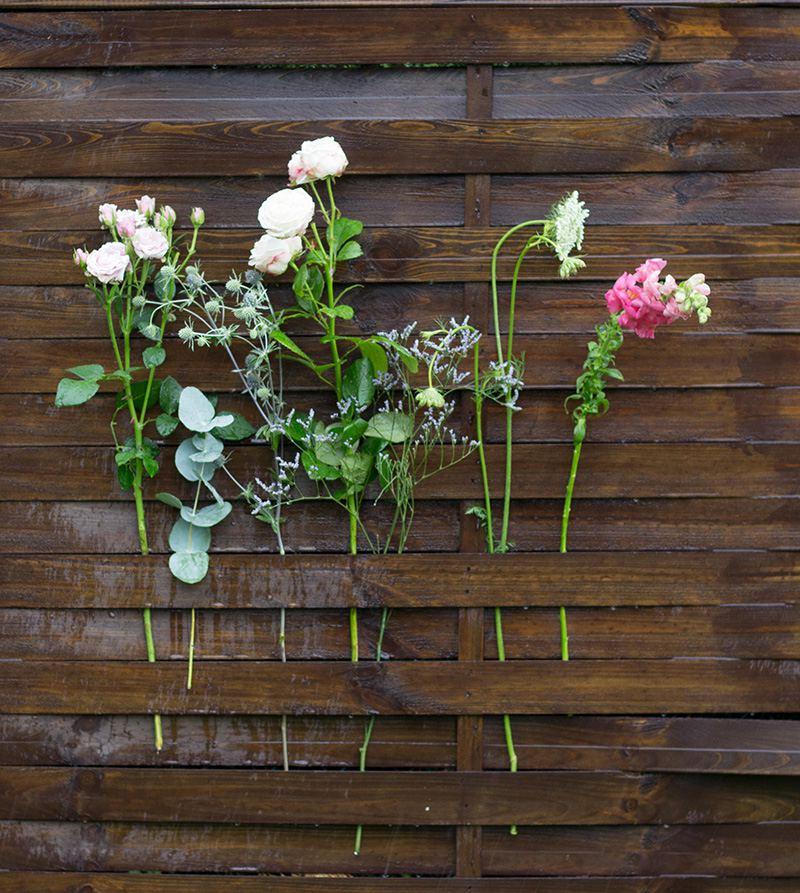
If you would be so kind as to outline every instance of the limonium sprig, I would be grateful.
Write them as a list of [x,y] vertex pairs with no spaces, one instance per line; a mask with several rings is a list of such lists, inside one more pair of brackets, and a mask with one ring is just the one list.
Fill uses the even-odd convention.
[[[483,487],[483,505],[471,508],[469,512],[477,517],[485,531],[487,551],[492,554],[507,552],[512,545],[509,540],[510,509],[513,463],[513,419],[524,382],[524,356],[514,355],[515,314],[518,284],[524,261],[530,252],[542,248],[550,250],[559,261],[559,277],[567,278],[585,267],[585,262],[572,252],[581,250],[584,237],[584,225],[589,213],[577,192],[573,191],[554,204],[545,218],[527,221],[513,226],[502,235],[494,247],[491,262],[491,289],[492,311],[497,357],[481,375],[477,348],[474,355],[474,392],[477,447]],[[492,400],[505,408],[505,460],[502,512],[499,534],[494,529],[489,476],[483,443],[483,404],[486,398]],[[504,346],[501,332],[498,287],[498,260],[503,247],[510,238],[522,230],[532,230],[516,257],[510,288],[507,335]],[[507,713],[503,718],[504,734],[511,772],[516,772],[518,764],[510,717]],[[501,607],[494,608],[495,633],[499,661],[506,661]],[[510,832],[517,835],[517,825],[511,825]]]
[[[137,200],[135,209],[121,209],[109,202],[98,208],[99,223],[110,239],[96,249],[77,248],[74,253],[75,264],[81,269],[105,319],[115,364],[111,370],[96,362],[67,369],[73,375],[59,381],[55,402],[59,408],[87,403],[99,390],[101,382],[111,383],[116,389],[116,403],[110,422],[118,481],[122,489],[133,493],[140,550],[144,556],[149,552],[143,492],[144,477],[153,478],[159,470],[158,445],[148,434],[155,420],[150,410],[158,403],[162,381],[155,372],[166,359],[164,340],[166,327],[173,314],[176,281],[195,251],[198,233],[204,219],[202,209],[196,208],[191,213],[192,232],[187,249],[182,255],[175,232],[176,212],[168,205],[156,210],[156,200],[146,194]],[[143,621],[148,662],[156,661],[150,607],[143,608]],[[132,433],[121,439],[117,431],[117,416],[127,412]],[[157,751],[163,746],[161,717],[154,715],[154,738]],[[140,349],[132,337],[138,333],[148,343],[137,359],[133,354]]]
[[[573,493],[583,444],[586,436],[588,419],[606,412],[610,406],[605,387],[608,381],[623,381],[622,373],[616,367],[616,355],[624,340],[624,331],[630,331],[644,339],[653,339],[657,328],[696,316],[701,325],[706,323],[711,315],[708,299],[711,292],[703,274],[698,273],[679,283],[670,275],[660,278],[667,261],[652,257],[639,266],[633,274],[623,273],[604,296],[610,316],[596,328],[596,340],[589,341],[582,374],[576,379],[576,392],[567,398],[566,406],[573,419],[573,451],[561,521],[560,552],[566,553],[568,530]],[[559,614],[562,660],[569,660],[569,642],[566,611],[562,605]]]

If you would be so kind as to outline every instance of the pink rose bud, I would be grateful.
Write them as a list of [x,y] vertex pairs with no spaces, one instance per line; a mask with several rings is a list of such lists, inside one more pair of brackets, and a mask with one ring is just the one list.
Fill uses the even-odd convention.
[[86,266],[88,260],[89,254],[85,249],[81,248],[76,248],[73,253],[73,258],[75,265],[82,268]]
[[202,226],[205,221],[205,214],[203,208],[199,207],[193,207],[190,216],[190,222],[196,227]]
[[177,216],[175,211],[170,205],[166,205],[162,207],[160,212],[164,221],[169,225],[173,225],[176,221]]
[[115,215],[117,209],[115,204],[111,203],[105,203],[100,205],[98,211],[99,222],[105,227],[109,227],[113,224]]
[[117,210],[115,217],[115,223],[118,235],[125,237],[131,238],[138,227],[144,224],[145,219],[141,212],[130,210]]
[[155,209],[155,199],[147,194],[136,200],[136,206],[139,212],[148,217],[154,213]]

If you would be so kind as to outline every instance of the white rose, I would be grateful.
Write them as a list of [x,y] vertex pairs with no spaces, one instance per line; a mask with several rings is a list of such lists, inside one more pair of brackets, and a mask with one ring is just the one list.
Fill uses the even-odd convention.
[[104,203],[99,206],[98,212],[99,222],[104,226],[109,227],[113,224],[115,215],[118,207],[112,203]]
[[146,259],[153,259],[162,260],[168,251],[169,245],[168,241],[162,233],[154,227],[146,226],[136,230],[132,238],[132,244],[134,251],[139,258]]
[[303,142],[300,149],[291,158],[288,165],[289,180],[293,184],[300,184],[330,177],[337,177],[341,175],[348,165],[348,160],[339,143],[331,135],[314,140]]
[[274,275],[279,275],[285,272],[291,260],[302,251],[302,240],[296,236],[286,239],[280,239],[266,233],[254,244],[250,255],[249,264],[261,272],[265,272]]
[[108,242],[90,253],[86,259],[86,273],[105,283],[113,281],[122,281],[131,264],[124,245],[119,242]]
[[314,201],[308,193],[301,189],[290,189],[286,188],[271,195],[262,203],[258,213],[258,220],[261,226],[271,235],[281,239],[285,239],[302,235],[306,230],[314,215],[315,209]]

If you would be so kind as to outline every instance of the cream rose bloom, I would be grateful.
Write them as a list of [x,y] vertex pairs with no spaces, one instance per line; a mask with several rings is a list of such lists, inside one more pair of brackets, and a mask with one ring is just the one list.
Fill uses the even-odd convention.
[[124,245],[119,242],[109,242],[104,244],[99,248],[89,253],[86,259],[86,273],[104,283],[115,281],[122,281],[131,264]]
[[302,251],[302,240],[296,236],[286,239],[280,239],[268,234],[263,235],[254,245],[250,255],[249,264],[261,272],[277,275],[284,273],[292,259]]
[[145,226],[136,230],[132,238],[132,244],[134,251],[139,258],[146,259],[153,259],[162,260],[168,251],[169,244],[163,233],[154,227],[150,226]]
[[279,239],[285,239],[302,235],[306,230],[314,215],[315,209],[314,201],[308,193],[301,189],[290,189],[286,188],[271,195],[262,203],[258,213],[258,220],[261,226],[271,235]]
[[335,138],[328,136],[314,140],[303,142],[300,149],[291,157],[288,166],[288,171],[290,182],[296,185],[331,177],[337,177],[341,175],[348,165],[348,160],[342,148]]

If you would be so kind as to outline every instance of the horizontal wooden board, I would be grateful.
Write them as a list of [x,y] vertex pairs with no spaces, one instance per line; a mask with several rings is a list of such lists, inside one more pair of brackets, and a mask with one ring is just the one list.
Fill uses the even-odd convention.
[[[582,500],[575,504],[570,523],[570,550],[628,552],[632,542],[653,552],[760,549],[795,550],[800,536],[800,504],[793,498],[742,499],[688,499]],[[7,502],[0,520],[0,554],[57,554],[116,555],[139,553],[133,504],[79,502]],[[284,518],[284,539],[289,550],[299,552],[347,552],[348,544],[342,509],[323,503],[312,508],[298,507]],[[557,552],[563,500],[515,501],[511,512],[510,539],[520,551]],[[409,552],[451,552],[459,550],[459,525],[462,507],[456,502],[422,502],[418,506],[407,546]],[[214,531],[212,550],[225,553],[273,553],[278,551],[271,531],[244,511],[236,511]],[[152,550],[163,553],[167,548],[167,537],[176,517],[174,510],[157,502],[147,506],[147,523]],[[384,535],[391,521],[387,508],[367,509],[362,518],[372,537]],[[359,549],[366,550],[370,547],[360,538]]]
[[[163,176],[165,169],[188,176],[283,174],[287,160],[303,140],[331,134],[339,139],[350,156],[351,171],[363,174],[606,173],[610,171],[741,171],[800,166],[800,153],[796,141],[797,115],[734,117],[706,116],[653,119],[598,117],[590,119],[558,118],[536,120],[404,119],[333,119],[306,121],[215,119],[178,120],[94,121],[67,118],[39,123],[7,119],[0,127],[0,157],[6,177]],[[170,165],[176,155],[183,159],[180,171]]]
[[[682,497],[771,497],[800,495],[800,456],[796,445],[764,444],[671,444],[669,463],[663,464],[664,447],[659,444],[597,444],[586,450],[574,492],[575,498]],[[13,447],[0,449],[0,465],[8,469],[0,482],[0,502],[27,500],[128,501],[130,494],[119,489],[113,447]],[[569,446],[520,444],[513,450],[515,499],[560,498],[564,494],[572,452]],[[426,479],[417,490],[417,499],[483,499],[483,485],[475,454]],[[233,446],[226,467],[242,485],[268,475],[272,456],[264,446]],[[172,447],[163,451],[157,486],[191,503],[198,487],[185,481],[175,468]],[[491,444],[485,450],[493,499],[503,497],[505,446]],[[464,454],[444,447],[441,462],[457,461]],[[217,485],[224,494],[235,499],[239,490],[226,481]],[[429,470],[433,474],[440,459],[432,457]],[[200,498],[204,502],[211,498],[205,493]]]
[[[656,391],[616,388],[613,394],[613,411],[592,421],[591,437],[592,444],[624,442],[668,443],[721,442],[797,442],[800,430],[800,388],[702,389],[660,389]],[[32,446],[111,446],[109,423],[113,410],[113,395],[97,395],[77,413],[66,413],[54,406],[52,393],[35,395],[0,394],[0,415],[6,420],[0,431],[0,445],[7,447]],[[516,443],[543,442],[571,443],[572,427],[563,406],[567,391],[539,390],[526,392],[521,399],[522,409],[514,415],[513,433]],[[505,411],[491,404],[487,409],[483,435],[488,443],[505,440]],[[253,418],[252,402],[247,398],[226,394],[222,396],[225,410],[239,411]],[[320,394],[298,394],[292,403],[297,407],[314,406],[319,410],[327,410],[327,403]],[[122,420],[116,429],[120,434],[128,429]]]
[[[512,727],[521,770],[603,770],[761,775],[800,775],[800,724],[797,720],[691,717],[516,716]],[[282,767],[281,723],[278,717],[171,716],[164,719],[164,750],[157,754],[152,747],[152,722],[145,716],[58,716],[0,715],[0,756],[6,765],[123,766],[153,766]],[[453,717],[413,717],[381,716],[373,728],[368,761],[369,769],[453,769],[456,765],[456,723]],[[357,768],[364,719],[357,717],[292,717],[288,722],[288,755],[292,768]],[[485,769],[508,769],[508,758],[500,717],[484,718],[483,765]]]
[[[148,178],[144,180],[87,178],[83,179],[0,179],[0,199],[4,203],[3,228],[62,231],[73,229],[92,230],[97,228],[97,205],[108,201],[123,207],[133,207],[135,199],[144,194],[151,194],[161,203],[174,206],[180,223],[186,224],[192,206],[202,203],[208,221],[216,228],[252,228],[256,223],[258,209],[267,196],[286,186],[286,175],[278,176],[195,178]],[[364,221],[368,226],[462,225],[464,220],[464,178],[459,176],[382,176],[378,178],[347,175],[337,183],[337,204],[347,215]],[[788,193],[792,192],[790,177],[778,177]],[[788,218],[784,220],[754,220],[749,222],[793,222]],[[47,207],[54,213],[43,213]]]
[[[144,858],[155,872],[207,871],[224,872],[247,867],[250,872],[300,872],[446,875],[453,871],[453,833],[446,829],[368,828],[360,857],[352,856],[352,828],[288,829],[266,826],[182,826],[111,823],[102,825],[49,822],[3,822],[0,826],[0,858],[9,869],[48,870],[137,871]],[[576,828],[524,828],[516,838],[502,828],[484,831],[485,875],[557,875],[584,877],[590,865],[595,877],[641,876],[658,870],[673,874],[714,874],[724,878],[762,876],[797,878],[800,874],[795,844],[797,827],[793,822],[758,825]],[[694,893],[691,886],[680,893]]]
[[232,10],[220,17],[215,10],[136,12],[6,13],[2,19],[6,38],[0,62],[5,67],[250,64],[293,65],[359,63],[621,62],[680,61],[711,59],[800,59],[800,25],[795,8],[779,9],[765,17],[757,8],[681,6],[674,8],[641,7],[608,9],[596,6],[556,7],[519,6],[506,9],[483,3],[466,7],[426,8],[422,16],[417,8],[367,9],[342,32],[340,12],[321,8],[315,12],[313,36],[302,21],[287,16],[284,9]]
[[[713,226],[595,227],[588,231],[583,256],[587,265],[579,277],[614,281],[624,270],[633,270],[647,257],[656,254],[673,259],[671,270],[679,280],[701,270],[710,279],[751,279],[764,276],[792,277],[800,274],[799,226]],[[492,249],[503,231],[498,228],[394,227],[369,229],[360,240],[366,256],[339,269],[338,278],[345,282],[485,281],[488,277]],[[103,241],[94,232],[78,231],[51,232],[0,230],[0,245],[5,253],[0,263],[0,283],[7,285],[59,285],[83,283],[84,275],[73,263],[72,248],[86,244],[92,247]],[[245,269],[250,249],[262,231],[205,230],[197,246],[206,276],[213,281],[227,279],[232,268]],[[557,280],[559,264],[551,254],[539,253],[523,266],[523,280]],[[501,279],[510,279],[517,251],[511,242],[498,268]]]
[[[629,337],[618,356],[618,366],[624,373],[627,386],[680,388],[713,387],[791,386],[797,384],[796,359],[800,338],[796,335],[707,335],[686,326],[659,333],[658,339],[650,341]],[[0,370],[0,394],[55,394],[58,382],[69,368],[81,363],[98,362],[113,369],[113,355],[108,340],[85,339],[79,343],[63,340],[30,339],[26,341],[14,340],[3,343],[4,368]],[[587,353],[585,336],[553,334],[545,336],[521,336],[515,339],[515,352],[527,356],[526,380],[528,388],[572,387]],[[222,350],[206,349],[193,352],[181,344],[173,342],[167,345],[168,356],[160,371],[203,389],[241,391],[240,379],[231,371],[228,357]],[[321,387],[313,376],[300,367],[292,366],[292,379],[286,381],[286,391],[317,390]],[[319,344],[298,339],[304,349],[322,356]],[[485,348],[486,360],[492,357],[492,345],[488,342]],[[60,412],[65,415],[81,411],[66,409]],[[104,384],[103,391],[112,386]]]
[[192,691],[185,690],[185,667],[173,663],[25,661],[7,663],[4,673],[9,685],[0,694],[0,713],[236,713],[347,714],[397,713],[417,715],[503,713],[710,713],[753,712],[790,713],[796,710],[797,679],[800,675],[800,663],[791,661],[687,659],[683,660],[577,661],[452,661],[326,662],[209,662],[196,665]]
[[[0,286],[0,333],[9,339],[107,337],[107,326],[91,291],[80,286]],[[346,334],[400,329],[414,320],[422,331],[440,319],[464,314],[464,286],[456,283],[370,283],[363,288],[350,292],[347,299],[355,311],[354,321],[340,321],[336,330]],[[796,300],[800,279],[778,277],[731,281],[711,279],[713,315],[702,331],[706,333],[761,332],[800,332],[800,309]],[[603,296],[613,281],[611,277],[602,281],[524,282],[519,285],[514,329],[520,334],[592,333],[606,311]],[[270,297],[278,308],[295,304],[286,284],[271,286]],[[507,331],[508,283],[500,285],[500,330]],[[288,322],[287,327],[293,334],[317,334],[309,322]],[[671,262],[679,277],[688,275],[687,264],[679,257]],[[493,330],[491,319],[485,327],[486,341]]]
[[800,556],[790,552],[665,553],[642,551],[552,554],[371,556],[315,555],[258,556],[215,555],[206,582],[188,587],[171,578],[162,556],[58,555],[52,547],[47,556],[8,556],[0,565],[0,605],[4,608],[138,608],[145,604],[165,608],[218,608],[257,609],[282,607],[310,609],[356,607],[428,608],[501,606],[544,607],[563,604],[577,607],[624,606],[794,605],[799,598]]
[[493,118],[599,117],[620,115],[653,118],[696,115],[792,114],[800,110],[800,68],[793,62],[778,61],[765,63],[736,61],[732,62],[705,62],[691,65],[579,66],[497,68],[493,84]]
[[369,814],[371,825],[503,825],[513,821],[526,825],[594,825],[743,823],[796,821],[800,812],[800,780],[789,778],[760,778],[589,772],[442,772],[291,772],[196,769],[88,769],[0,767],[0,820],[51,821],[89,821],[290,824],[296,823],[351,824]]
[[[599,224],[638,225],[661,225],[666,220],[676,224],[776,224],[797,222],[800,185],[800,174],[795,170],[734,172],[700,171],[687,173],[621,174],[586,174],[522,176],[499,175],[492,178],[491,224],[510,226],[529,218],[533,207],[547,207],[569,191],[578,190],[590,211],[589,227]],[[31,227],[29,220],[22,220],[22,226]]]
[[[673,657],[719,657],[800,659],[800,608],[796,605],[645,608],[572,608],[569,616],[570,654],[575,659],[628,659],[640,657],[642,640],[647,642],[648,657],[666,659]],[[141,611],[0,609],[0,659],[137,660],[144,653]],[[196,615],[195,660],[280,660],[278,611],[200,611]],[[394,609],[386,626],[381,653],[384,659],[452,659],[458,656],[457,609]],[[285,619],[285,648],[289,660],[340,660],[349,654],[349,636],[344,611],[291,611]],[[527,608],[503,611],[504,642],[508,659],[552,659],[560,657],[557,608],[531,610]],[[153,617],[155,648],[160,659],[186,661],[189,649],[190,612],[156,612]],[[359,619],[359,644],[365,657],[375,656],[380,623],[380,611],[363,611]],[[488,611],[484,619],[486,658],[497,659],[493,616]]]
[[[394,893],[529,893],[531,880],[524,878],[392,878],[252,876],[174,875],[152,875],[85,873],[27,872],[11,871],[0,874],[0,892],[5,893],[70,893],[90,887],[93,893],[274,893]],[[536,878],[537,893],[607,893],[609,883],[613,883],[615,893],[795,893],[797,879],[671,878],[650,876],[627,878]]]

